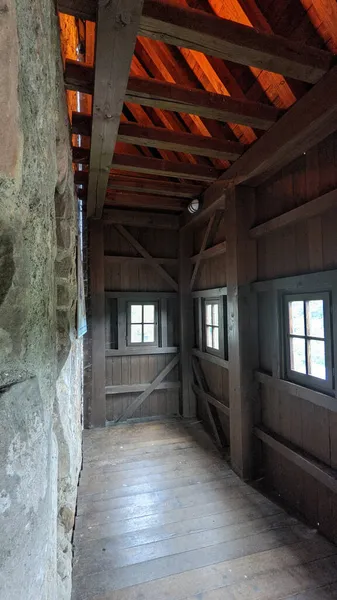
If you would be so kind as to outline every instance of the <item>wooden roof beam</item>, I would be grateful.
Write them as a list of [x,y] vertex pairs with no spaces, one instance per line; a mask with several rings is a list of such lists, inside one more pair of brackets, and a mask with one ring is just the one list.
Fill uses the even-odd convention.
[[[237,142],[222,139],[196,135],[189,133],[174,131],[159,127],[146,127],[135,123],[127,122],[120,123],[117,140],[123,142],[130,144],[153,147],[158,148],[210,157],[221,158],[231,160],[237,159],[243,152],[244,146]],[[91,135],[91,116],[73,112],[72,119],[72,133],[89,136]]]
[[[105,201],[105,207],[120,208],[128,208],[141,209],[181,213],[186,207],[188,203],[188,199],[177,198],[173,197],[147,194],[122,192],[120,191],[109,191],[109,189]],[[82,199],[87,199],[87,189],[80,189],[77,193],[78,197]]]
[[[140,35],[181,47],[199,51],[207,55],[214,56],[237,63],[266,70],[311,83],[315,83],[328,71],[332,64],[333,55],[328,52],[305,45],[299,42],[295,42],[281,36],[261,33],[254,29],[245,25],[197,10],[184,7],[161,0],[145,0],[139,30]],[[91,20],[95,20],[97,2],[93,0],[58,0],[58,7],[60,11]]]
[[123,4],[112,2],[100,2],[98,6],[96,40],[96,54],[91,141],[90,163],[88,189],[87,216],[101,217],[106,194],[111,162],[115,147],[120,119],[123,107],[125,93],[141,15],[143,6],[143,0],[124,0]]
[[[239,123],[260,129],[269,129],[272,125],[283,112],[272,106],[245,100],[237,100],[230,97],[197,89],[191,89],[177,84],[173,84],[153,79],[146,79],[138,77],[130,77],[126,90],[125,101],[171,111],[194,114],[208,118],[225,122]],[[93,71],[91,67],[80,65],[75,61],[66,61],[65,78],[66,87],[76,91],[85,89],[87,93],[92,93]]]
[[187,225],[194,224],[210,215],[212,211],[224,206],[226,199],[226,189],[233,185],[246,184],[253,186],[258,186],[302,154],[337,130],[337,66],[335,66],[304,96],[284,114],[282,118],[237,160],[219,179],[206,190],[203,197],[203,207],[201,211],[191,218],[186,214]]
[[[149,179],[138,177],[117,175],[110,173],[108,184],[108,190],[112,190],[145,193],[154,194],[160,196],[173,196],[177,198],[183,198],[192,199],[198,197],[205,189],[203,185],[184,184],[168,181]],[[75,184],[80,185],[86,185],[88,180],[88,171],[75,171],[74,176]]]
[[[158,176],[172,177],[186,179],[190,179],[200,181],[212,182],[216,180],[219,174],[219,170],[202,165],[195,165],[188,163],[176,163],[160,159],[120,154],[115,154],[111,164],[111,168],[116,168],[120,170],[150,174],[154,174]],[[90,160],[90,153],[88,149],[80,147],[73,147],[73,162],[80,164],[88,164]]]

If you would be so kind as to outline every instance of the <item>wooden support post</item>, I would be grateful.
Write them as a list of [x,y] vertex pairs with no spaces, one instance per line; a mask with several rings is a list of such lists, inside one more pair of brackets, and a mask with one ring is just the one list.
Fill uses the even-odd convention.
[[91,297],[92,339],[92,388],[91,407],[89,407],[89,427],[104,427],[106,422],[105,376],[105,301],[104,278],[104,250],[103,225],[102,221],[90,221],[90,275]]
[[192,373],[192,359],[193,337],[194,326],[193,317],[193,300],[190,292],[191,264],[190,258],[193,252],[193,234],[191,230],[183,232],[179,231],[179,306],[180,328],[181,381],[182,415],[185,417],[192,417],[196,416],[196,399],[192,387],[193,378]]
[[244,479],[250,479],[253,474],[253,428],[255,420],[255,411],[258,405],[257,400],[257,386],[254,380],[254,370],[258,368],[257,315],[256,294],[251,291],[248,284],[257,278],[256,240],[249,238],[249,229],[253,222],[255,207],[255,194],[253,189],[241,186],[229,188],[227,195],[227,211],[226,215],[227,233],[227,255],[228,328],[229,374],[230,424],[230,438],[231,460],[233,469]]

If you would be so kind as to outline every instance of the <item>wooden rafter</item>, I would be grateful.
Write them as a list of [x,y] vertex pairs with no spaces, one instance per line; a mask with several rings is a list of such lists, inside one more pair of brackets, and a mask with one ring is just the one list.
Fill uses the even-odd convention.
[[[237,159],[243,152],[244,146],[240,143],[222,139],[196,135],[191,133],[174,131],[161,127],[148,127],[129,122],[124,122],[120,124],[118,132],[118,140],[129,144],[153,147],[167,149],[180,152],[233,160]],[[73,112],[72,129],[73,134],[91,136],[91,116]]]
[[117,224],[129,226],[143,227],[168,230],[179,230],[179,217],[172,214],[168,214],[149,212],[138,211],[134,210],[108,209],[103,212],[103,220],[105,224]]
[[138,408],[157,387],[174,368],[178,363],[180,359],[180,355],[178,353],[168,364],[156,377],[143,393],[139,396],[131,403],[120,417],[115,422],[123,421],[131,417]]
[[125,207],[143,209],[141,208],[164,211],[182,212],[187,205],[188,201],[179,198],[146,194],[115,191],[108,190],[105,202],[105,206],[113,206],[122,208]]
[[[190,89],[184,86],[169,83],[153,79],[147,79],[139,77],[129,77],[125,98],[126,101],[146,106],[155,107],[171,111],[193,114],[225,122],[240,123],[261,129],[269,129],[283,112],[274,107],[250,101],[237,100],[230,97],[197,89]],[[93,78],[92,67],[81,65],[75,61],[66,61],[65,76],[65,84],[68,89],[84,91],[92,94]]]
[[[200,165],[196,165],[172,162],[161,159],[150,158],[141,156],[135,156],[123,154],[115,154],[111,163],[111,168],[116,169],[148,174],[153,174],[159,176],[171,177],[211,182],[215,181],[218,177],[219,171],[211,167]],[[77,147],[73,147],[73,161],[78,164],[88,165],[90,158],[90,152],[87,148]]]
[[[177,198],[196,198],[203,192],[204,188],[202,185],[185,184],[175,183],[170,181],[166,181],[163,187],[163,180],[155,180],[137,177],[117,175],[110,173],[110,177],[108,183],[108,190],[112,190],[147,193],[163,196],[174,196]],[[74,176],[75,184],[80,185],[86,185],[88,180],[88,171],[75,171]]]
[[[245,25],[192,9],[182,8],[176,3],[172,4],[158,0],[145,0],[143,14],[140,23],[140,33],[144,36],[162,40],[169,44],[197,50],[206,54],[237,62],[242,64],[272,71],[311,83],[316,83],[330,68],[332,61],[332,57],[330,53],[306,46],[298,42],[294,42],[280,36],[261,33]],[[58,0],[59,11],[65,12],[91,20],[96,20],[96,2],[76,0]]]
[[139,243],[129,231],[127,231],[123,225],[117,225],[116,223],[115,227],[119,234],[127,240],[139,253],[142,257],[146,259],[149,265],[164,279],[168,282],[175,291],[178,291],[178,284],[157,261],[155,261],[148,251]]

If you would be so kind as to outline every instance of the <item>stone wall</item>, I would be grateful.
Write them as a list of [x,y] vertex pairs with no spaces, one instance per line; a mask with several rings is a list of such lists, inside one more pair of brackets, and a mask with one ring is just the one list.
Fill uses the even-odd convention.
[[53,0],[0,0],[0,323],[0,600],[71,600],[71,542],[78,478],[81,460],[81,382],[82,346],[75,333],[77,206],[73,191],[69,129],[64,95],[57,20]]

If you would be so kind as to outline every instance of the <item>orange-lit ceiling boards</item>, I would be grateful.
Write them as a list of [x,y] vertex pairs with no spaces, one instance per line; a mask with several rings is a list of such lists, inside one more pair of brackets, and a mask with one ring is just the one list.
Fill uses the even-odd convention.
[[334,0],[258,0],[124,0],[121,11],[119,3],[109,2],[98,4],[97,0],[58,0],[64,73],[70,119],[72,123],[75,181],[79,195],[86,203],[87,215],[101,219],[104,207],[183,213],[192,198],[202,197],[205,211],[219,202],[227,186],[244,182],[255,186],[312,144],[337,128],[337,76],[334,64],[334,53],[337,47],[337,10]]

